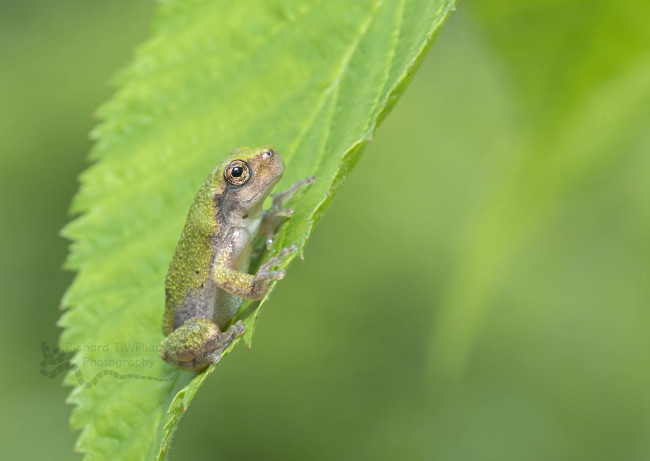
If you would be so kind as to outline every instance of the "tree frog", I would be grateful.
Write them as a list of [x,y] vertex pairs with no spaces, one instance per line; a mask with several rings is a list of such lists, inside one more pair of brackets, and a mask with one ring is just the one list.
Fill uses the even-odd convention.
[[284,270],[272,270],[275,266],[280,265],[285,257],[297,249],[296,245],[285,247],[261,266],[255,275],[247,274],[256,236],[265,236],[267,249],[271,246],[276,228],[293,213],[293,209],[282,209],[283,203],[292,197],[297,190],[313,182],[314,177],[298,181],[285,191],[272,195],[273,202],[269,210],[263,212],[263,203],[282,176],[284,165],[280,155],[271,147],[254,148],[242,147],[235,150],[208,175],[193,201],[166,277],[166,306],[161,327],[165,336],[159,347],[159,354],[165,361],[183,370],[200,371],[219,361],[223,352],[246,328],[241,320],[229,326],[244,299],[260,300],[264,295],[271,281],[282,279],[285,275]]

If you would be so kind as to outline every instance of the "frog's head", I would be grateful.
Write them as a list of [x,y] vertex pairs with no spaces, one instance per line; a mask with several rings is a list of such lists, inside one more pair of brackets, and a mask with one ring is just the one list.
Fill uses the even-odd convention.
[[283,175],[284,165],[281,157],[275,149],[269,146],[257,148],[242,147],[234,150],[222,163],[219,168],[221,172],[224,185],[220,202],[220,206],[226,216],[235,218],[240,216],[244,219],[250,216],[255,217],[261,215],[263,202]]

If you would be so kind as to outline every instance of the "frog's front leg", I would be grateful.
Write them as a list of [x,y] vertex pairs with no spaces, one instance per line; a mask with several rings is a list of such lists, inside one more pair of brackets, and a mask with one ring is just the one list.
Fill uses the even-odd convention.
[[269,285],[272,280],[277,280],[282,279],[285,275],[285,270],[271,270],[272,268],[281,264],[285,256],[293,252],[298,248],[295,244],[291,246],[283,248],[279,253],[260,266],[258,272],[254,275],[249,274],[238,271],[225,266],[217,266],[214,270],[214,281],[217,286],[234,295],[245,299],[258,300],[262,298],[266,293]]
[[297,181],[286,190],[275,194],[270,194],[273,200],[270,208],[264,212],[259,234],[265,237],[266,246],[267,250],[271,248],[274,236],[277,229],[287,218],[291,217],[294,211],[294,208],[283,209],[282,206],[286,202],[300,189],[314,182],[316,176],[312,176],[307,178]]
[[159,355],[167,362],[180,368],[190,371],[201,371],[211,364],[216,363],[220,360],[224,350],[230,346],[233,340],[245,332],[245,325],[240,321],[236,322],[226,332],[221,332],[215,323],[205,318],[191,318],[186,321],[178,328],[164,338],[159,347]]

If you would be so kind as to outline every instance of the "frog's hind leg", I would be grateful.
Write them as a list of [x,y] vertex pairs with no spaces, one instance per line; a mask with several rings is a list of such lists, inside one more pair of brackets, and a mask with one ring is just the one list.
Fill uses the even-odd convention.
[[182,369],[192,371],[201,371],[211,364],[219,361],[225,349],[227,349],[237,337],[244,333],[245,327],[241,321],[236,322],[226,332],[221,332],[216,324],[207,318],[191,318],[164,338],[159,347],[159,355],[167,362]]

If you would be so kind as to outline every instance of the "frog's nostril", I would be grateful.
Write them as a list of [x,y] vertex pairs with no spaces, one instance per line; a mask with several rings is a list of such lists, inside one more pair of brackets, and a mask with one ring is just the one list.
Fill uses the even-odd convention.
[[269,149],[262,152],[262,158],[265,159],[269,158],[273,156],[273,151]]

